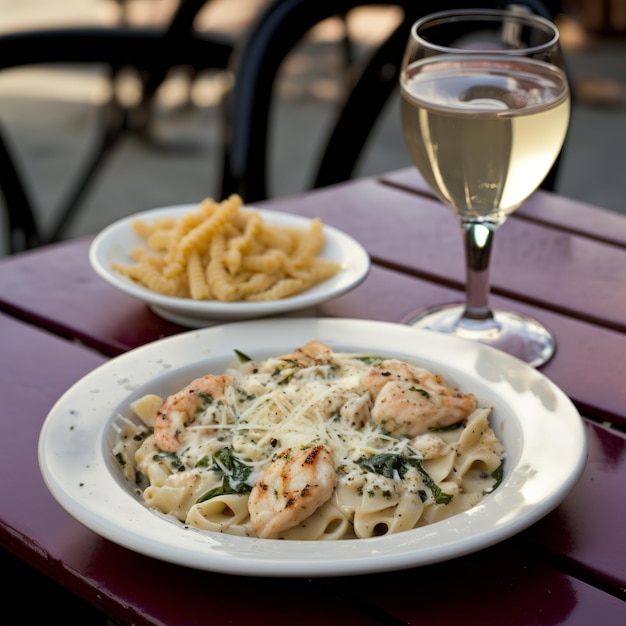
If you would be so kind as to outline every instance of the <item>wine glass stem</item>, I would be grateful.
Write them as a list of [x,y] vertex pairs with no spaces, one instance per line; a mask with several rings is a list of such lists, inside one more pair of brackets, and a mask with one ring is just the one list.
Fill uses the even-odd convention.
[[460,321],[472,323],[488,322],[494,318],[489,305],[490,279],[490,257],[494,234],[502,220],[488,220],[462,219],[461,223],[466,259],[466,300],[465,309]]

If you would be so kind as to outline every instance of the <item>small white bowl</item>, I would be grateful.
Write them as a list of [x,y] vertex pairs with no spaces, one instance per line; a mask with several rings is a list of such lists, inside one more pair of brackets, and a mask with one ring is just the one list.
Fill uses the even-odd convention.
[[[363,247],[350,236],[328,225],[323,225],[326,244],[320,256],[340,263],[341,269],[336,275],[299,294],[279,300],[264,302],[220,302],[168,296],[157,293],[115,272],[110,265],[114,263],[130,264],[134,262],[129,255],[130,251],[139,247],[145,247],[145,241],[133,232],[132,221],[139,219],[149,222],[165,217],[179,217],[198,208],[193,204],[159,208],[135,214],[113,223],[98,234],[90,246],[89,260],[96,273],[112,286],[130,295],[146,302],[155,313],[167,320],[191,328],[198,328],[210,325],[218,320],[241,320],[287,313],[311,307],[344,294],[359,285],[366,277],[370,268],[369,256]],[[305,217],[248,206],[244,208],[258,212],[267,224],[308,229],[312,221]]]

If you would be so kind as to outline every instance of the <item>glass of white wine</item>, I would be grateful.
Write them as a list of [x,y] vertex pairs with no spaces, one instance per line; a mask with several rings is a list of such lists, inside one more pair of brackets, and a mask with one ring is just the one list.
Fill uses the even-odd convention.
[[560,50],[558,29],[551,21],[524,11],[470,9],[435,13],[422,18],[413,25],[403,61],[401,75],[401,120],[405,140],[413,161],[436,196],[457,214],[464,242],[466,263],[466,302],[459,305],[446,305],[422,312],[409,320],[409,324],[480,341],[509,353],[536,367],[546,362],[555,353],[554,337],[538,322],[521,314],[491,309],[489,305],[489,281],[490,255],[495,231],[540,185],[557,159],[566,136],[570,113],[570,93]]

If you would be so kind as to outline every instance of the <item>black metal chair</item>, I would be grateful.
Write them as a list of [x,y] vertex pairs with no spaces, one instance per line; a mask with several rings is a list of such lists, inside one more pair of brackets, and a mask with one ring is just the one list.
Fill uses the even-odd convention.
[[87,28],[82,27],[43,29],[0,35],[0,70],[42,64],[60,63],[85,66],[99,64],[106,66],[113,80],[121,68],[132,67],[141,78],[143,90],[138,109],[133,111],[126,109],[114,94],[103,108],[98,136],[79,172],[73,176],[65,202],[59,209],[50,233],[46,235],[38,226],[32,198],[7,136],[0,124],[0,191],[3,195],[7,216],[9,253],[13,253],[39,245],[59,240],[80,207],[80,203],[99,170],[124,133],[137,128],[130,121],[140,120],[139,130],[144,130],[154,94],[171,69],[180,66],[187,66],[196,71],[204,69],[224,69],[228,67],[235,42],[221,33],[196,32],[193,27],[194,17],[211,0],[182,0],[166,29],[129,27],[125,25],[117,27]]
[[[453,0],[447,2],[439,0],[379,0],[374,2],[350,0],[278,0],[271,3],[248,32],[246,39],[233,55],[235,82],[225,101],[224,118],[224,149],[221,197],[237,192],[249,203],[270,197],[268,178],[269,127],[274,85],[280,66],[294,47],[314,25],[329,17],[348,14],[350,10],[367,5],[386,5],[399,7],[404,15],[399,25],[361,67],[354,68],[358,79],[346,88],[346,99],[340,105],[332,131],[316,161],[315,174],[309,188],[316,188],[347,180],[352,176],[372,128],[393,91],[397,88],[401,61],[411,25],[421,16],[449,8],[475,8],[476,1]],[[513,4],[522,5],[533,12],[552,19],[554,11],[538,0],[510,0],[495,2],[482,2],[484,6],[499,8]],[[558,163],[543,184],[544,188],[553,188]]]
[[[420,16],[446,8],[475,6],[474,0],[440,1],[436,0],[272,0],[263,8],[241,42],[221,35],[194,32],[193,18],[209,0],[181,0],[178,10],[166,30],[131,28],[81,28],[42,30],[0,36],[0,69],[48,63],[105,64],[113,76],[124,66],[134,67],[143,78],[144,95],[140,106],[144,120],[152,97],[170,69],[184,65],[197,70],[212,68],[232,70],[234,78],[233,88],[225,99],[223,110],[223,165],[220,198],[237,191],[248,203],[268,197],[268,136],[274,85],[280,66],[299,41],[317,24],[332,16],[345,17],[352,9],[372,5],[398,6],[404,13],[401,23],[363,65],[355,65],[345,76],[358,76],[346,86],[346,100],[340,103],[335,125],[318,160],[311,188],[342,182],[352,176],[374,123],[397,85],[401,58],[411,25]],[[38,226],[32,200],[9,144],[0,127],[0,190],[5,200],[9,230],[9,251],[15,252],[60,239],[79,207],[80,202],[99,169],[129,126],[129,112],[113,97],[103,110],[99,139],[77,176],[50,234],[43,234]],[[482,3],[491,6],[520,4],[547,17],[553,14],[538,0]],[[350,42],[347,36],[344,48],[346,61],[351,62]],[[543,186],[549,188],[553,184],[556,167]]]

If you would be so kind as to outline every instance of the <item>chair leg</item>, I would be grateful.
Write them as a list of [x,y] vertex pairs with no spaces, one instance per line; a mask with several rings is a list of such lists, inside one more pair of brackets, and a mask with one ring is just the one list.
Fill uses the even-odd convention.
[[95,148],[93,149],[91,158],[87,161],[76,178],[77,182],[71,190],[65,203],[52,228],[51,233],[47,239],[47,243],[59,241],[64,235],[70,223],[78,211],[81,200],[93,181],[100,167],[116,145],[126,129],[126,119],[127,113],[114,97],[105,107],[105,120],[102,133]]
[[[397,85],[399,70],[399,65],[406,42],[411,22],[406,19],[387,39],[372,56],[352,90],[339,115],[318,166],[316,176],[312,185],[314,189],[347,180],[351,178],[371,129],[384,106]],[[363,107],[363,102],[367,102],[367,107]]]
[[18,166],[2,133],[0,131],[0,190],[4,198],[7,211],[8,232],[8,248],[10,254],[20,252],[36,247],[42,243],[38,229],[33,208],[18,170]]
[[345,68],[349,69],[352,65],[354,61],[354,56],[353,43],[350,36],[348,21],[348,13],[342,13],[340,17],[343,25],[343,34],[340,41],[341,48],[344,59]]

